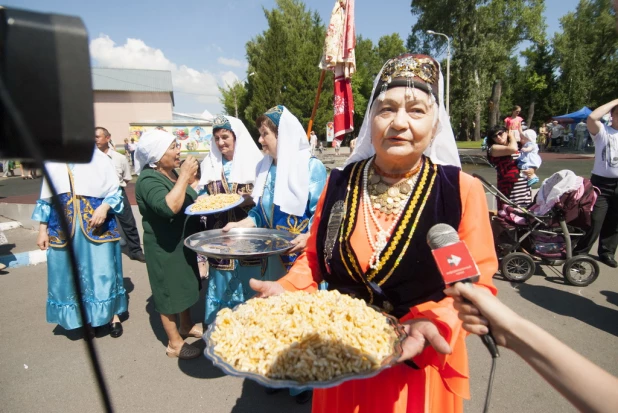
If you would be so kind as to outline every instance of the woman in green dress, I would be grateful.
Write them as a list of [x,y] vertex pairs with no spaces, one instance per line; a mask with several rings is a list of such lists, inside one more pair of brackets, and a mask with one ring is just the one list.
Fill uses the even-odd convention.
[[[203,331],[201,324],[193,324],[190,315],[190,307],[198,301],[200,285],[196,254],[184,246],[183,242],[186,237],[199,231],[199,216],[185,216],[184,209],[195,201],[197,194],[189,184],[197,171],[198,161],[190,155],[180,168],[180,173],[175,172],[180,164],[180,149],[173,135],[161,130],[155,130],[143,134],[138,144],[135,156],[135,170],[140,174],[136,186],[136,198],[142,218],[146,264],[156,311],[160,313],[162,322],[169,341],[166,351],[167,356],[188,359],[199,357],[201,352],[198,348],[184,342],[183,337],[202,337]],[[178,329],[176,325],[176,314],[180,314]]]

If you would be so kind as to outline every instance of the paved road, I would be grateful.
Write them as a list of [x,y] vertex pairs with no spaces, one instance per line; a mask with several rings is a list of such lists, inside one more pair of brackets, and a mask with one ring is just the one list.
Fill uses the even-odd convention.
[[[310,412],[309,406],[298,406],[284,392],[269,397],[253,382],[225,376],[204,358],[191,361],[181,361],[165,357],[165,337],[159,318],[153,309],[150,290],[144,264],[124,258],[125,285],[130,294],[130,316],[125,323],[125,334],[117,340],[105,335],[95,340],[116,411],[125,412],[148,412],[197,411],[213,413]],[[96,389],[82,342],[77,335],[45,322],[46,266],[41,265],[0,272],[0,392],[0,412],[93,412],[101,410]],[[496,278],[501,299],[509,305],[614,374],[618,375],[618,296],[617,289],[618,271],[602,266],[601,277],[588,288],[567,287],[553,268],[543,266],[527,284],[514,285]],[[492,401],[492,412],[527,412],[562,413],[575,411],[523,362],[507,350],[503,350],[499,362]],[[465,407],[468,412],[482,411],[490,359],[485,349],[475,336],[468,339],[470,356],[472,399]],[[203,300],[193,312],[196,320],[203,316]]]

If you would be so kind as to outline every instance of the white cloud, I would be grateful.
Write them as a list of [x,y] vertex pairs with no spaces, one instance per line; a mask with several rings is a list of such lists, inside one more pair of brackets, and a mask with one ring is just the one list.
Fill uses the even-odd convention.
[[221,73],[220,76],[222,80],[224,85],[228,87],[233,85],[238,81],[240,80],[237,75],[234,72],[228,71]]
[[242,67],[245,65],[242,61],[234,59],[230,59],[222,57],[219,57],[217,60],[218,63],[226,66],[237,67]]
[[166,58],[161,50],[152,48],[146,45],[142,40],[129,38],[125,44],[121,46],[117,46],[115,42],[107,35],[101,35],[90,42],[90,52],[92,57],[103,67],[127,68],[160,70],[175,70],[177,66]]
[[[194,95],[178,95],[176,101],[189,96],[194,100],[213,108],[219,109],[219,94],[217,82],[218,77],[207,71],[201,71],[182,65],[178,65],[167,59],[161,50],[150,47],[142,40],[129,38],[124,45],[117,45],[109,36],[102,34],[90,42],[90,55],[102,67],[168,70],[172,71],[172,79],[175,92],[186,92]],[[229,72],[225,72],[219,77],[224,83],[229,79]]]

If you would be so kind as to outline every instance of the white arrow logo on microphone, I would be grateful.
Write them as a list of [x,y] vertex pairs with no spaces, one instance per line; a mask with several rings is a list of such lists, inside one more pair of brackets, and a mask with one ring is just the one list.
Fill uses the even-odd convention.
[[458,266],[462,259],[459,257],[455,255],[451,255],[447,260],[448,264],[451,266]]

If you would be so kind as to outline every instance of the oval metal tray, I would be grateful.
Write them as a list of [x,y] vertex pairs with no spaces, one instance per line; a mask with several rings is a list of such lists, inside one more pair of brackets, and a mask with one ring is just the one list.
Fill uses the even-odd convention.
[[242,204],[245,199],[241,196],[239,200],[222,208],[212,210],[208,210],[193,212],[191,209],[195,203],[190,205],[185,208],[185,215],[210,215],[219,213],[227,211],[236,207]]
[[197,253],[197,254],[217,259],[233,259],[262,258],[274,255],[280,255],[286,253],[294,246],[289,242],[296,238],[296,235],[284,230],[275,230],[263,228],[234,228],[228,232],[224,232],[221,230],[212,230],[200,232],[187,237],[183,244]]
[[[382,366],[378,369],[368,371],[364,373],[353,373],[341,375],[327,381],[300,382],[292,380],[273,379],[257,373],[242,371],[237,369],[219,356],[214,350],[216,343],[212,338],[212,334],[216,326],[216,322],[211,323],[202,338],[206,344],[204,351],[204,355],[217,367],[221,369],[225,374],[229,375],[253,380],[263,386],[271,388],[288,388],[302,391],[311,389],[320,388],[322,389],[334,387],[351,380],[365,379],[373,377],[379,374],[384,370],[391,367],[396,364],[402,353],[402,344],[407,336],[402,326],[396,318],[385,313],[375,306],[370,306],[382,313],[393,328],[396,334],[396,338],[393,344],[393,353],[382,362]],[[234,309],[244,304],[239,304]]]

